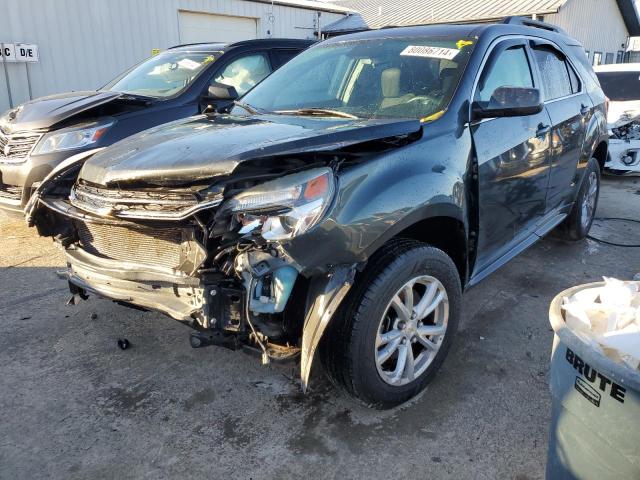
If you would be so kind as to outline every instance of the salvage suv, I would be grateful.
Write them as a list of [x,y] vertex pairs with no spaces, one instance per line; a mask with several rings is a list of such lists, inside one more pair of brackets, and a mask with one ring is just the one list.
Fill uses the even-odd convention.
[[78,153],[110,145],[128,136],[154,126],[200,113],[206,109],[223,109],[231,104],[226,87],[233,87],[236,94],[243,94],[281,65],[314,42],[307,40],[285,39],[261,39],[228,44],[206,43],[176,46],[146,60],[128,70],[99,90],[63,93],[33,100],[8,111],[0,117],[0,209],[14,216],[20,216],[32,192],[53,168],[67,158]]
[[504,24],[408,27],[365,32],[330,39],[301,53],[242,98],[228,114],[206,114],[148,130],[97,153],[79,155],[59,167],[38,188],[28,207],[28,222],[63,246],[69,267],[60,275],[69,281],[73,302],[95,294],[132,307],[160,311],[195,328],[190,339],[193,347],[215,344],[257,353],[264,362],[300,358],[301,382],[306,389],[315,349],[332,381],[365,403],[382,409],[396,405],[419,393],[433,377],[451,345],[460,318],[462,290],[479,282],[556,227],[565,238],[582,240],[590,229],[598,198],[601,169],[607,155],[606,100],[579,43],[546,24],[510,18]]

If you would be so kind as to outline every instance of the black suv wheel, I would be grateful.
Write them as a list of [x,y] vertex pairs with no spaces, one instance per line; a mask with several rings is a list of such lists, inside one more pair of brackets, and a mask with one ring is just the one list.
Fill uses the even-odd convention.
[[320,348],[321,360],[332,382],[368,405],[380,408],[390,408],[406,401],[424,389],[435,374],[445,357],[457,328],[461,304],[461,288],[458,272],[453,262],[443,251],[419,242],[401,239],[390,242],[371,258],[368,266],[332,322]]

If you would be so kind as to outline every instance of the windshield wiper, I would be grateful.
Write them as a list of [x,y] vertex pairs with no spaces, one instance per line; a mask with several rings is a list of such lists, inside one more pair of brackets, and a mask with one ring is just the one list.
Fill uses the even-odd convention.
[[300,108],[302,109],[288,110],[281,110],[274,112],[281,114],[289,114],[305,116],[326,116],[342,118],[354,119],[358,119],[359,117],[342,111],[320,108]]
[[234,100],[233,103],[237,106],[241,107],[242,108],[252,115],[268,113],[266,110],[258,109],[258,108],[246,103],[238,101],[239,100]]

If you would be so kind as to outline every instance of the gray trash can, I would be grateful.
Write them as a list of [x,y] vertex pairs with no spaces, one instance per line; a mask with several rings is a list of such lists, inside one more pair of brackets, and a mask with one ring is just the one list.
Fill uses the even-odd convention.
[[613,361],[585,343],[566,326],[561,308],[564,297],[570,297],[582,289],[600,286],[604,283],[594,283],[571,288],[561,293],[552,301],[549,314],[551,325],[555,333],[552,353],[550,373],[550,384],[552,399],[552,417],[546,474],[548,480],[577,479],[583,480],[640,479],[640,373]]

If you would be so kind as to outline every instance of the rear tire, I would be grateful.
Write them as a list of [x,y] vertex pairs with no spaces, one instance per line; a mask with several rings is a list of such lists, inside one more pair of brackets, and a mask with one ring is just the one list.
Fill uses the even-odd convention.
[[563,238],[567,240],[577,241],[586,238],[588,234],[594,219],[599,197],[601,177],[599,162],[592,157],[588,163],[583,181],[577,196],[576,201],[569,215],[563,222],[558,230],[558,234]]
[[461,286],[458,272],[454,263],[443,251],[414,240],[397,239],[388,243],[375,254],[331,322],[320,345],[320,357],[326,372],[333,383],[364,403],[377,408],[391,408],[408,400],[423,390],[433,378],[446,356],[457,328],[461,307]]

